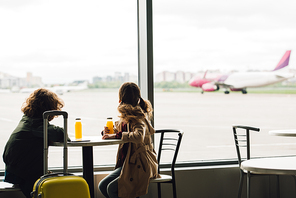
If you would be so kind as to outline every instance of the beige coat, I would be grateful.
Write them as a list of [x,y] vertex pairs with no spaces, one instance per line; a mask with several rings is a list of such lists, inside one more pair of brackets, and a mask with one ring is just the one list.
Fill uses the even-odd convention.
[[[147,119],[143,119],[138,121],[137,123],[130,123],[128,129],[129,127],[129,132],[122,132],[122,138],[128,145],[128,149],[124,164],[118,181],[118,196],[122,198],[129,198],[138,197],[144,195],[148,193],[148,189],[149,183],[150,178],[155,178],[159,177],[158,172],[158,165],[155,150],[154,152],[151,136],[155,131]],[[120,151],[123,147],[123,144],[120,144],[118,149],[116,165],[116,169],[118,167],[120,156]],[[122,122],[118,122],[114,124],[116,129],[121,130]]]

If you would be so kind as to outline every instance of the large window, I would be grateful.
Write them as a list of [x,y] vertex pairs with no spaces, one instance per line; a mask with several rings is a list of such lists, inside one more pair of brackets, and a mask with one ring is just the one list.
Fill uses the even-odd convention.
[[[236,93],[225,94],[221,91],[200,93],[202,89],[190,87],[187,83],[191,77],[198,75],[202,77],[207,69],[207,78],[218,73],[227,75],[229,71],[264,70],[272,70],[276,65],[286,50],[292,50],[288,69],[295,69],[296,31],[294,5],[293,0],[277,1],[253,1],[243,2],[214,0],[210,1],[178,0],[170,1],[158,0],[153,2],[153,31],[155,87],[154,100],[155,118],[154,123],[156,129],[167,128],[176,128],[183,129],[185,133],[178,158],[179,162],[230,159],[236,158],[231,126],[235,124],[249,125],[261,128],[260,132],[252,135],[253,153],[258,156],[295,154],[296,147],[295,140],[291,138],[272,137],[268,134],[268,130],[296,128],[294,121],[296,114],[295,94],[291,94],[282,90],[295,89],[281,84],[258,89],[247,89],[248,94]],[[136,81],[138,61],[137,30],[137,2],[116,0],[102,2],[91,0],[82,1],[56,0],[52,1],[34,0],[17,2],[9,1],[0,2],[0,44],[0,123],[1,127],[0,152],[2,154],[6,142],[22,116],[20,109],[22,104],[31,92],[38,87],[48,87],[60,94],[66,105],[64,109],[69,113],[69,135],[73,135],[75,117],[82,117],[84,135],[95,136],[99,135],[109,115],[117,119],[118,87],[123,81]],[[95,147],[95,165],[114,164],[117,146]],[[49,166],[62,167],[62,149],[50,147]],[[69,166],[81,166],[81,148],[69,148]],[[62,118],[57,118],[52,123],[63,126]],[[272,93],[262,93],[269,90],[278,90]],[[4,164],[1,160],[0,169],[4,169]],[[84,89],[74,91],[79,86]],[[287,83],[293,85],[293,79]]]
[[[21,105],[33,90],[39,87],[47,87],[57,92],[66,104],[63,110],[69,112],[69,134],[73,135],[75,117],[81,117],[83,125],[83,134],[90,136],[99,136],[106,122],[106,118],[110,116],[117,120],[118,88],[123,81],[132,81],[137,82],[138,61],[137,30],[137,2],[116,0],[108,1],[82,0],[55,0],[51,1],[39,0],[28,0],[24,1],[0,1],[0,24],[1,28],[0,37],[0,121],[1,128],[0,149],[1,157],[6,142],[22,116]],[[95,164],[115,164],[116,146],[112,147],[103,147],[95,148]],[[49,166],[62,166],[62,149],[50,147]],[[81,148],[69,148],[69,166],[81,166]],[[57,118],[51,123],[63,126],[62,118]],[[4,163],[0,159],[0,169],[4,169]],[[101,152],[108,149],[107,154]]]
[[211,0],[212,1],[177,0],[168,2],[164,0],[158,0],[153,2],[154,14],[154,54],[155,86],[155,128],[178,128],[183,129],[185,133],[179,157],[179,161],[230,159],[236,159],[234,143],[231,125],[238,124],[259,127],[261,131],[252,135],[253,155],[260,156],[284,155],[295,154],[296,148],[295,139],[291,138],[275,137],[268,134],[269,130],[296,128],[295,120],[296,112],[295,94],[290,94],[290,90],[295,90],[295,79],[267,87],[247,89],[248,93],[237,92],[223,93],[223,89],[217,92],[206,92],[201,95],[201,88],[192,87],[188,85],[190,75],[202,77],[208,69],[206,78],[210,78],[217,74],[227,74],[231,72],[252,71],[270,71],[274,69],[286,51],[291,49],[290,63],[286,71],[295,72],[296,26],[294,19],[296,15],[294,10],[295,2],[291,0],[279,1],[254,0],[244,2]]

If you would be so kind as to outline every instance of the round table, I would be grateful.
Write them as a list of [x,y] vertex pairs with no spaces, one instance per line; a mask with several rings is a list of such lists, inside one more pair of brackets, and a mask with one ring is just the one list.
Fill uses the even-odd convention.
[[264,158],[252,159],[244,161],[240,164],[242,169],[250,172],[256,174],[264,174],[285,175],[296,175],[296,157],[271,157],[267,158]]
[[269,131],[269,134],[272,135],[279,136],[283,136],[296,137],[296,129],[285,129],[283,130],[273,130]]
[[[120,139],[107,139],[103,140],[101,136],[84,136],[82,141],[73,141],[67,142],[67,146],[70,147],[82,147],[83,168],[83,176],[89,185],[91,198],[94,198],[94,175],[93,166],[94,168],[93,159],[93,148],[94,146],[98,146],[111,145],[124,143],[124,141]],[[63,147],[64,143],[59,142],[55,142],[51,145],[54,146],[58,146]],[[76,139],[74,138],[70,138],[74,140]]]

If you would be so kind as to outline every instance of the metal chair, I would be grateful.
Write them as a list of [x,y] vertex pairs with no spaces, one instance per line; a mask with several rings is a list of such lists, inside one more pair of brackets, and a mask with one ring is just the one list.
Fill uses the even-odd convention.
[[[250,173],[245,173],[244,170],[241,169],[241,164],[243,160],[242,157],[241,152],[241,148],[245,148],[246,152],[246,156],[244,160],[249,160],[250,158],[250,136],[249,132],[251,131],[255,131],[259,132],[261,130],[258,128],[246,126],[239,126],[235,125],[234,127],[233,125],[233,130],[235,145],[237,153],[239,166],[240,168],[240,180],[238,194],[238,198],[242,197],[241,196],[243,181],[245,174],[247,174],[247,184],[248,192],[246,193],[249,193],[250,179]],[[238,129],[245,129],[245,130],[241,132],[242,131],[236,130]]]
[[158,198],[161,198],[161,184],[164,183],[170,183],[172,184],[173,194],[173,198],[177,198],[176,188],[175,169],[175,165],[177,158],[182,138],[184,133],[182,130],[168,129],[164,129],[160,130],[156,130],[156,134],[160,134],[160,138],[158,150],[158,154],[157,159],[159,163],[158,172],[161,173],[160,171],[161,159],[166,154],[170,153],[172,154],[172,158],[169,165],[171,174],[169,175],[164,174],[160,174],[161,178],[152,179],[151,178],[150,183],[157,183],[158,194]]
[[[241,167],[241,163],[245,160],[249,160],[251,158],[250,155],[250,131],[260,132],[259,131],[261,130],[258,128],[248,126],[244,126],[234,125],[233,128],[234,139],[238,158],[238,161],[240,169],[240,180],[238,194],[238,198],[242,197],[241,196],[244,177],[246,174],[247,176],[247,197],[249,198],[250,196],[250,185],[251,177],[254,176],[265,176],[269,174],[255,174],[248,172],[250,171],[245,172]],[[278,194],[277,197],[280,197],[279,186],[279,175],[275,175],[277,176],[277,190]],[[242,152],[240,150],[244,148],[246,150],[244,154],[246,154],[246,156],[242,157]],[[243,129],[241,130],[236,130],[238,129]]]

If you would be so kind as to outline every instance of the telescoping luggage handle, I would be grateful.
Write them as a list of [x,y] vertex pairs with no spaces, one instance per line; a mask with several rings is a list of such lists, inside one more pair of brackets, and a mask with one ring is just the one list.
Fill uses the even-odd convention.
[[44,129],[44,149],[43,153],[44,157],[44,175],[47,174],[48,170],[48,117],[50,116],[54,116],[63,115],[64,121],[64,150],[63,155],[64,159],[63,161],[64,169],[64,173],[67,173],[67,169],[68,165],[67,163],[68,159],[67,154],[67,141],[68,137],[67,132],[67,125],[68,113],[64,111],[53,110],[51,111],[46,111],[43,113]]

